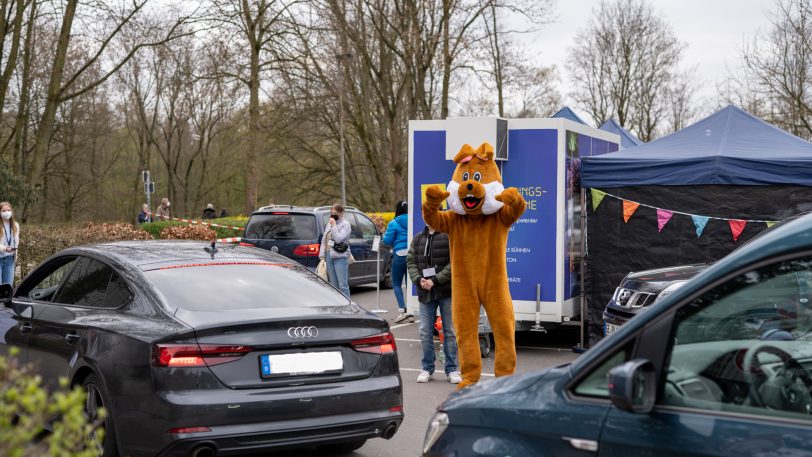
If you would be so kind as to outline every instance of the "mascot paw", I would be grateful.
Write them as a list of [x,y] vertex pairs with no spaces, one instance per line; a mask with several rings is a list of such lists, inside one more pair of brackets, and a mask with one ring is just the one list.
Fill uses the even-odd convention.
[[521,206],[521,202],[523,201],[523,198],[515,187],[511,187],[506,189],[499,195],[495,197],[496,200],[502,202],[506,205],[514,207]]
[[467,380],[463,379],[463,381],[458,384],[457,385],[456,390],[461,390],[467,387],[469,387],[475,384],[474,382]]
[[446,198],[450,196],[450,193],[442,190],[439,186],[429,186],[426,190],[426,198],[428,202],[435,204],[439,204],[443,202]]

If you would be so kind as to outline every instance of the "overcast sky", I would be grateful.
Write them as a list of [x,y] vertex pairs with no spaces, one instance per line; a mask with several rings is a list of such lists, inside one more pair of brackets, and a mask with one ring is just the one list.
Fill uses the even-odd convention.
[[[697,66],[696,74],[700,82],[700,96],[706,99],[715,100],[716,82],[723,79],[728,73],[728,68],[735,71],[740,61],[740,50],[744,43],[751,41],[754,34],[758,29],[766,30],[769,26],[768,14],[774,7],[774,0],[650,0],[656,12],[670,24],[677,37],[687,44],[683,60],[684,67]],[[537,33],[525,35],[520,39],[531,49],[538,52],[538,62],[545,65],[556,64],[561,77],[560,88],[563,96],[569,92],[572,86],[564,64],[568,47],[577,46],[574,40],[576,32],[587,25],[593,9],[598,4],[599,0],[557,0],[557,21]],[[566,98],[567,105],[573,105],[571,99]]]

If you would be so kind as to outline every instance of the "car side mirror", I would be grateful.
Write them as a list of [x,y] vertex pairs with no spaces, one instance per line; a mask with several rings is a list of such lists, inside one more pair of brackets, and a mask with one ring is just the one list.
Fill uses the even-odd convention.
[[12,302],[13,288],[10,284],[0,284],[0,303],[7,307],[10,306]]
[[656,394],[656,379],[654,365],[646,359],[635,359],[609,370],[608,380],[609,394],[613,405],[621,410],[634,413],[647,413],[651,411],[654,405]]

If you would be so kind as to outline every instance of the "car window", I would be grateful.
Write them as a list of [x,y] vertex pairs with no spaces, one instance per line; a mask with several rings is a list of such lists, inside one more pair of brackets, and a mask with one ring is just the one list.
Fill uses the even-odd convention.
[[595,368],[581,381],[577,384],[573,390],[576,395],[604,398],[609,398],[608,383],[608,374],[611,369],[626,362],[629,357],[629,347],[626,346],[615,353]]
[[812,283],[812,258],[800,258],[749,271],[726,282],[681,308],[677,313],[662,403],[668,405],[771,416],[798,416],[812,421]]
[[168,305],[190,311],[223,312],[248,309],[269,310],[277,308],[323,308],[325,313],[329,313],[336,306],[348,306],[348,298],[301,265],[258,261],[242,262],[234,261],[221,263],[178,265],[147,271],[146,276],[166,298]]
[[127,303],[132,299],[133,295],[127,285],[125,280],[119,275],[113,272],[107,287],[106,295],[104,303],[107,308],[117,308]]
[[316,216],[309,214],[290,214],[278,213],[276,214],[256,214],[252,216],[245,230],[245,237],[249,239],[280,239],[303,240],[313,240],[318,238],[318,231],[316,223]]
[[351,239],[363,239],[363,233],[362,233],[356,218],[356,215],[345,211],[344,218],[351,224]]
[[45,276],[34,285],[30,287],[27,283],[22,284],[20,290],[17,291],[17,296],[26,296],[31,299],[41,301],[50,301],[59,287],[62,281],[71,270],[76,262],[77,257],[67,257],[69,258],[58,259],[46,268],[50,267],[50,271],[43,272]]
[[361,235],[365,241],[372,241],[374,237],[378,235],[377,229],[374,224],[370,219],[363,215],[359,214],[355,214],[356,221]]
[[84,257],[80,257],[77,261],[75,266],[52,301],[56,303],[85,307],[104,308],[116,307],[106,303],[108,285],[114,273],[111,267],[97,260]]

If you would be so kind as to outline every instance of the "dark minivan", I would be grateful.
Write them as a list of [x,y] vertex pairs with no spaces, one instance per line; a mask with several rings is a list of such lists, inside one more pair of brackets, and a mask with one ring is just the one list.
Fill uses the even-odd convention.
[[[330,206],[314,207],[283,205],[261,207],[250,216],[241,242],[242,246],[253,246],[281,254],[313,270],[317,267],[319,260],[319,249],[330,214]],[[353,207],[346,207],[344,217],[351,225],[350,249],[356,262],[349,266],[349,282],[351,286],[377,282],[379,277],[382,287],[389,287],[391,248],[380,245],[380,253],[373,251],[373,241],[375,236],[382,235],[371,219],[362,212]],[[376,262],[379,258],[380,264],[377,270]]]

